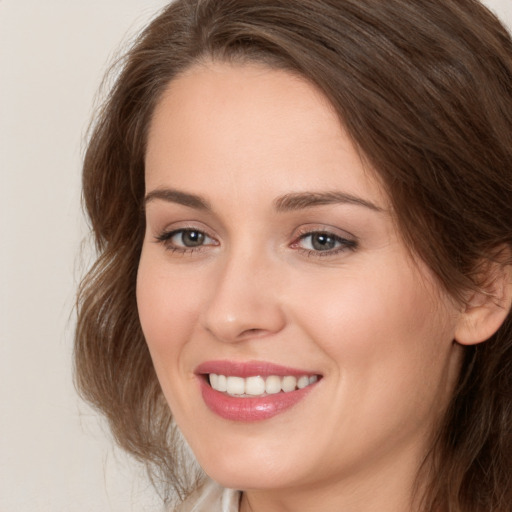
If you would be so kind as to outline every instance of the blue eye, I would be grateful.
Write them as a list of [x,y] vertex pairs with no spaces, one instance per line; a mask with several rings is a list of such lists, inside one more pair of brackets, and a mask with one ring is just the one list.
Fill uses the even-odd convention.
[[315,231],[302,235],[293,245],[309,254],[322,255],[318,253],[324,253],[326,256],[336,254],[341,251],[348,249],[355,249],[357,246],[357,241],[346,239],[332,233],[320,231]]
[[181,230],[173,235],[171,238],[174,244],[183,246],[188,248],[197,247],[203,245],[208,237],[203,233],[199,231],[195,230]]
[[217,245],[215,241],[212,238],[202,231],[190,228],[184,228],[163,233],[157,237],[157,241],[161,242],[169,249],[175,251],[187,251],[201,248],[204,246],[213,245]]
[[308,249],[318,251],[327,251],[332,250],[339,246],[340,242],[339,238],[331,234],[317,232],[319,233],[312,233],[302,238],[302,242],[308,240],[307,244],[304,244],[309,246]]

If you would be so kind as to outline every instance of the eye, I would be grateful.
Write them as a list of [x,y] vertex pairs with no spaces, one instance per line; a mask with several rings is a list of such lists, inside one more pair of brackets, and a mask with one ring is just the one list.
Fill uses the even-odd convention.
[[324,256],[333,255],[348,249],[353,250],[357,247],[357,242],[354,240],[348,239],[327,231],[312,231],[301,235],[291,246],[303,251],[304,251],[309,255]]
[[304,236],[300,239],[305,247],[310,250],[321,251],[325,251],[332,250],[339,246],[341,241],[338,239],[340,238],[328,233],[316,232],[318,233],[312,233]]
[[201,246],[202,245],[209,240],[209,237],[200,231],[194,230],[181,230],[175,233],[169,240],[176,245],[180,245],[188,248]]
[[205,246],[213,245],[217,245],[217,242],[211,237],[201,230],[190,228],[184,228],[162,233],[156,237],[158,242],[163,243],[168,250],[185,252],[200,249]]

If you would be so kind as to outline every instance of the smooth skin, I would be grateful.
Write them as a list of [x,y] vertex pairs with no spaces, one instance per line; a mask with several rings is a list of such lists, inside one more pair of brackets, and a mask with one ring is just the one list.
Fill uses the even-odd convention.
[[[411,255],[398,234],[388,198],[371,169],[367,169],[328,102],[314,86],[292,74],[258,65],[208,62],[196,65],[172,81],[157,107],[150,127],[146,160],[146,232],[138,274],[137,297],[141,323],[161,386],[175,419],[207,474],[224,486],[244,490],[241,511],[406,512],[413,510],[412,490],[434,428],[451,395],[460,366],[461,346],[453,340],[467,328],[467,312],[446,294],[423,263]],[[321,380],[301,402],[273,418],[257,422],[233,422],[217,416],[203,403],[195,368],[209,360],[265,361],[322,375]]]

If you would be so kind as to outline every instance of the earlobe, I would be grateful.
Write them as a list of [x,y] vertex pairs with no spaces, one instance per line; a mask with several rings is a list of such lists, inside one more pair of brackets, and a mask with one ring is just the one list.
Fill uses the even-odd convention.
[[512,306],[512,266],[493,262],[488,268],[486,283],[481,291],[474,292],[462,313],[455,332],[455,341],[463,345],[474,345],[485,341],[495,334],[510,313]]

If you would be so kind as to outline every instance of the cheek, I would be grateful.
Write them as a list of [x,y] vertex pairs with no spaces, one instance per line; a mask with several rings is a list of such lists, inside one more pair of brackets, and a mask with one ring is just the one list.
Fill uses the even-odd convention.
[[143,250],[139,266],[137,280],[137,303],[141,325],[157,372],[164,366],[179,364],[180,351],[187,340],[191,338],[193,330],[197,322],[199,305],[201,298],[199,291],[199,282],[184,273],[176,272],[171,272],[169,265],[163,264],[154,257],[147,251]]
[[177,423],[181,424],[183,414],[190,409],[190,402],[188,398],[190,391],[196,389],[195,377],[191,372],[190,364],[187,364],[186,354],[191,344],[197,324],[199,307],[201,300],[200,283],[184,272],[170,271],[172,269],[162,256],[143,249],[139,266],[137,280],[137,304],[142,328],[162,391]]
[[434,338],[434,331],[442,318],[437,315],[433,297],[413,271],[404,266],[395,269],[391,262],[382,272],[357,269],[347,272],[340,271],[338,276],[329,276],[321,281],[315,277],[302,276],[299,287],[292,295],[296,297],[294,309],[301,312],[296,316],[308,324],[308,328],[320,332],[319,338],[332,350],[347,348],[358,350],[389,348],[404,341],[408,344],[414,344],[416,339],[431,332]]
[[376,417],[382,411],[382,418],[389,417],[389,408],[406,413],[420,405],[419,415],[426,413],[441,396],[449,393],[456,372],[452,366],[454,324],[450,302],[437,298],[415,269],[406,267],[402,261],[401,265],[388,264],[385,269],[340,274],[340,278],[323,283],[321,291],[314,281],[301,281],[309,291],[296,300],[296,310],[303,328],[330,359],[334,370],[345,384],[337,389],[340,404],[349,402],[354,410],[364,407]]

